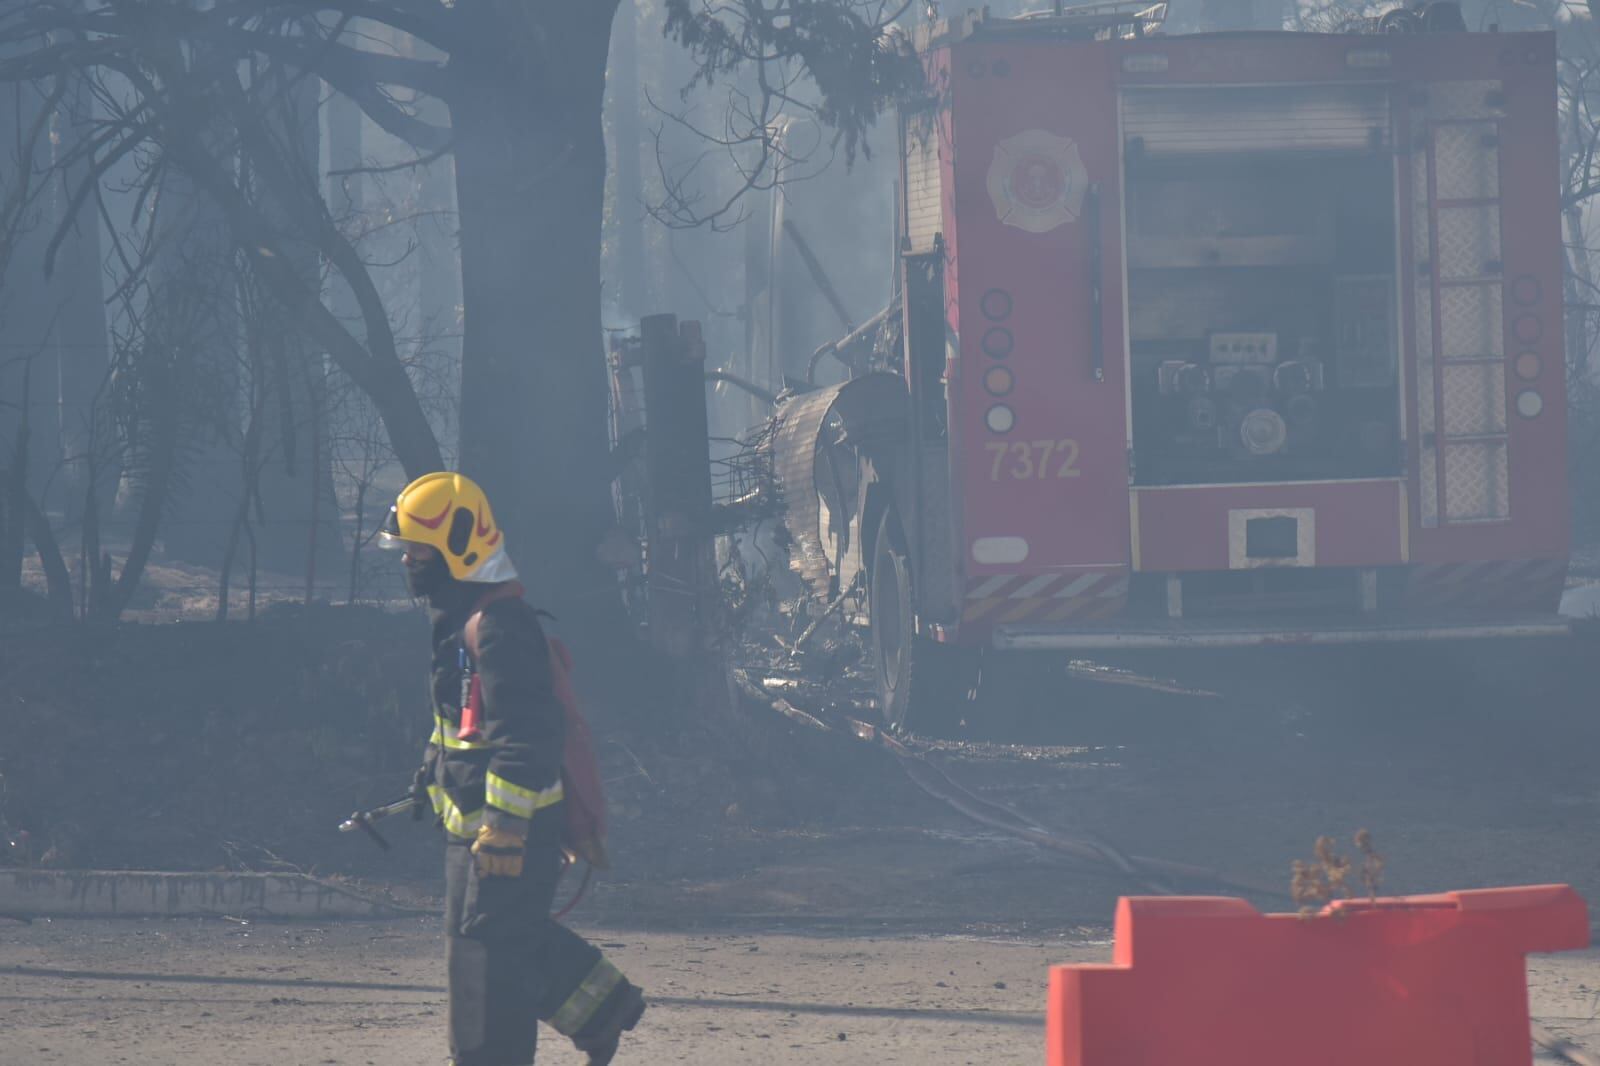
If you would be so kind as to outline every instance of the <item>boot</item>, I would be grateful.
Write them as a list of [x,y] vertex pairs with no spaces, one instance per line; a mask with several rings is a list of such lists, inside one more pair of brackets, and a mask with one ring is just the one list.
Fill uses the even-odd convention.
[[587,1031],[572,1038],[576,1047],[588,1055],[587,1066],[609,1066],[618,1051],[622,1033],[633,1030],[647,1007],[642,992],[629,982],[615,993],[615,1001],[595,1025],[592,1032]]

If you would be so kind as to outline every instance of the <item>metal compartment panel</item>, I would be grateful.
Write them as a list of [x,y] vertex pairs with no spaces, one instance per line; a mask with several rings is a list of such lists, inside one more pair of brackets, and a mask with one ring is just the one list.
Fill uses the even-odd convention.
[[1299,516],[1302,533],[1310,538],[1285,565],[1312,565],[1320,567],[1369,567],[1404,563],[1405,541],[1403,533],[1403,483],[1398,479],[1238,485],[1174,486],[1135,489],[1137,522],[1136,570],[1149,572],[1218,571],[1242,568],[1240,540],[1244,528],[1240,517],[1282,514]]

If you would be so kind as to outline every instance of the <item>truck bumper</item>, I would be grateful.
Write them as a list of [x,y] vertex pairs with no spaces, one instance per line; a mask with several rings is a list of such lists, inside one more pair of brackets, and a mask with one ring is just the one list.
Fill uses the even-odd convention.
[[990,641],[995,649],[1040,651],[1129,650],[1162,648],[1225,648],[1229,647],[1338,645],[1419,641],[1454,641],[1493,638],[1565,637],[1571,630],[1572,620],[1551,613],[1525,616],[1478,619],[1408,617],[1315,621],[1307,619],[1200,619],[1131,621],[1089,629],[1027,625],[1004,625],[994,628]]

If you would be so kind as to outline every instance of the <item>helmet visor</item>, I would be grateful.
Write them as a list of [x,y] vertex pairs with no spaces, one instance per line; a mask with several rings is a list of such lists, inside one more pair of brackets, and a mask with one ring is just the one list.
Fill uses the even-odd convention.
[[403,550],[409,546],[411,542],[401,538],[396,506],[392,505],[380,527],[377,540],[380,548],[388,550]]

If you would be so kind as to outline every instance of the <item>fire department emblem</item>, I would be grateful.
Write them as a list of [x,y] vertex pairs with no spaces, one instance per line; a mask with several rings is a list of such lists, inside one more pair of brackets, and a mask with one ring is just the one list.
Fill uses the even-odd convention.
[[1036,128],[1021,132],[998,143],[987,177],[987,188],[1001,222],[1034,233],[1045,233],[1079,217],[1088,182],[1086,170],[1075,141]]

